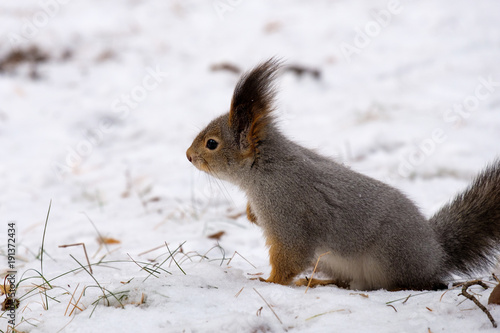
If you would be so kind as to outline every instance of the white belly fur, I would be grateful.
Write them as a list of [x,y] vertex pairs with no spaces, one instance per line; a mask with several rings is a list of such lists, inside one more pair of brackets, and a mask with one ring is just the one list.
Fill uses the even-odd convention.
[[[319,264],[320,270],[332,278],[349,283],[351,289],[358,290],[385,289],[390,288],[390,282],[386,275],[387,273],[375,259],[368,255],[361,256],[353,258],[348,258],[329,253],[321,257]],[[327,251],[317,251],[318,257]]]

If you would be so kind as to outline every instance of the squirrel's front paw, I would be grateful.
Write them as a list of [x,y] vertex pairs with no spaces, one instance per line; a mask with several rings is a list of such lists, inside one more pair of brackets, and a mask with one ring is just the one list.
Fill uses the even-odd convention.
[[268,282],[267,280],[261,277],[255,277],[248,279],[254,281],[256,280],[259,280],[261,282]]
[[258,280],[262,282],[271,282],[269,281],[268,280],[261,277],[256,277],[254,278],[250,278],[250,280]]
[[283,284],[285,283],[276,282],[278,281],[273,281],[271,278],[265,279],[261,277],[256,277],[254,278],[250,278],[250,280],[259,280],[261,282],[270,283]]

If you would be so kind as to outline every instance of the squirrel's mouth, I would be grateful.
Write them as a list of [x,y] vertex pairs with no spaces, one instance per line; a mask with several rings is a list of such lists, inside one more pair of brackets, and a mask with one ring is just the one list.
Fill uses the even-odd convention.
[[186,154],[188,160],[198,169],[207,173],[211,174],[209,165],[205,159],[197,154],[191,146],[187,151]]
[[195,156],[197,157],[193,157],[190,161],[196,168],[200,170],[210,174],[210,168],[208,164],[203,158],[199,157]]

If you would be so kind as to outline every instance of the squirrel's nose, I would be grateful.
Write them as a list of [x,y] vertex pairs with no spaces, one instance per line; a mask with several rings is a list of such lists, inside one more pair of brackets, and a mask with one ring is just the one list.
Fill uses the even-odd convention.
[[192,162],[192,158],[191,156],[190,149],[188,149],[186,153],[187,159],[190,161],[188,162]]

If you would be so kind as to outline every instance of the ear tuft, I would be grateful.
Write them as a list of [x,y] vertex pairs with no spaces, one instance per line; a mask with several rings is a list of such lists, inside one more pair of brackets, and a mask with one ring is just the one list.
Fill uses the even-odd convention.
[[274,100],[276,93],[274,85],[274,80],[278,71],[281,66],[281,62],[275,58],[271,58],[253,69],[242,76],[235,88],[232,99],[229,117],[229,126],[234,130],[235,138],[240,145],[248,146],[253,151],[255,151],[259,142],[265,137],[267,127],[272,121],[272,115]]

